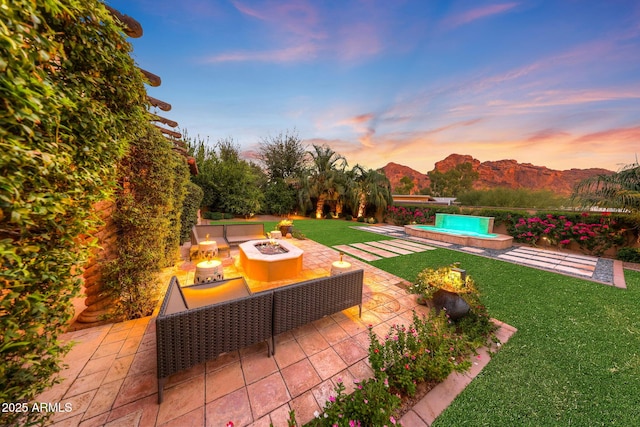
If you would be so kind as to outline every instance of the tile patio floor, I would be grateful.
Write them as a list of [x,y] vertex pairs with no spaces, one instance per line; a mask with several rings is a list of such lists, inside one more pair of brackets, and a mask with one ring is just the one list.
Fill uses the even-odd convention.
[[[367,361],[368,338],[366,325],[373,324],[375,333],[384,334],[393,323],[410,323],[413,310],[424,313],[425,307],[416,305],[415,297],[403,290],[403,280],[348,256],[344,259],[365,270],[364,301],[362,319],[357,317],[357,307],[338,313],[277,337],[276,356],[268,357],[264,343],[223,355],[216,359],[170,377],[165,388],[165,398],[161,406],[157,404],[155,323],[153,316],[126,322],[106,325],[64,334],[63,340],[77,343],[64,360],[68,366],[62,373],[63,381],[38,397],[36,401],[71,403],[73,411],[54,414],[51,422],[55,427],[72,426],[225,426],[228,421],[233,421],[235,426],[286,426],[289,410],[294,409],[299,423],[309,422],[315,411],[320,411],[338,381],[342,380],[348,389],[353,387],[353,380],[373,376]],[[474,360],[472,369],[464,374],[454,374],[434,389],[400,420],[405,427],[429,426],[454,398],[489,361],[488,351],[484,348]],[[309,240],[291,241],[305,250],[303,271],[297,281],[329,274],[330,263],[338,259],[338,252]],[[166,272],[167,276],[177,275],[182,284],[193,283],[194,263],[184,262]],[[237,257],[237,249],[231,253],[236,256],[225,263],[225,277],[242,275],[242,269],[233,262]],[[511,326],[500,324],[498,336],[505,343],[515,331]],[[253,292],[286,282],[268,283],[247,280]]]

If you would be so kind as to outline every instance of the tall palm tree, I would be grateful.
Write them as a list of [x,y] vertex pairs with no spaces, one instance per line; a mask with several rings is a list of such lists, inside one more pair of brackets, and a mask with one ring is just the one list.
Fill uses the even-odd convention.
[[377,213],[392,203],[391,186],[387,177],[379,171],[371,169],[366,169],[357,164],[352,170],[351,176],[350,197],[353,207],[358,208],[354,212],[358,218],[365,215],[368,206],[374,206]]
[[338,201],[344,192],[341,178],[347,165],[346,159],[326,145],[321,146],[313,144],[313,149],[307,152],[311,159],[311,166],[309,172],[309,176],[305,183],[306,187],[303,193],[309,197],[316,199],[316,218],[321,218],[324,205],[327,200],[333,200]]
[[575,187],[572,198],[583,206],[592,206],[621,209],[636,214],[640,213],[640,165],[637,161],[622,168],[619,172],[608,175],[599,175],[583,180]]

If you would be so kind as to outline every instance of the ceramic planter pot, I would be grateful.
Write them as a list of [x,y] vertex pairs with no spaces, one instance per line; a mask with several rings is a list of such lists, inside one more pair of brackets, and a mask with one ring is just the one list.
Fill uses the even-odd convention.
[[456,293],[441,289],[436,291],[432,298],[434,306],[438,312],[442,309],[445,309],[451,320],[456,320],[464,316],[469,313],[470,307],[462,297]]

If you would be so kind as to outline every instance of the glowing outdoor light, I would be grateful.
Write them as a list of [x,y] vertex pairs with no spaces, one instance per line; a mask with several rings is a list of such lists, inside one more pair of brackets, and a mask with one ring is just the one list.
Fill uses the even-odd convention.
[[344,253],[343,252],[339,252],[340,257],[338,261],[333,262],[331,266],[331,275],[339,274],[350,270],[351,268],[351,263],[347,262],[348,261],[343,261],[343,257]]
[[453,274],[458,276],[462,282],[465,282],[466,278],[466,270],[458,268],[451,268],[451,271]]

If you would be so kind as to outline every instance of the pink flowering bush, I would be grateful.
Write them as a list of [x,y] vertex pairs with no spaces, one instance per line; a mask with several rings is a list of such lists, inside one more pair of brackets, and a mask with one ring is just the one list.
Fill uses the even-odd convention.
[[435,219],[435,213],[433,209],[427,208],[408,207],[400,206],[389,206],[387,209],[386,218],[387,222],[390,222],[396,225],[421,224],[433,223]]
[[442,310],[438,315],[431,309],[428,317],[420,318],[414,312],[413,323],[408,327],[401,325],[393,325],[381,343],[376,335],[370,328],[369,333],[371,341],[369,352],[369,359],[376,378],[395,390],[411,396],[415,393],[418,382],[431,381],[443,381],[452,371],[463,372],[471,366],[467,358],[472,352],[463,336],[457,332],[455,327]]
[[334,390],[336,394],[330,397],[322,413],[317,412],[314,419],[304,426],[312,426],[362,427],[375,426],[398,426],[402,425],[394,418],[394,411],[399,408],[401,400],[399,396],[390,393],[386,384],[376,379],[369,379],[361,382],[357,380],[355,390],[350,394],[345,394],[345,385],[340,381]]
[[624,242],[623,232],[616,221],[612,219],[610,213],[606,212],[598,217],[585,213],[580,215],[580,220],[571,220],[565,215],[548,214],[543,217],[535,216],[527,218],[519,218],[515,223],[512,231],[515,240],[534,245],[542,239],[546,239],[549,244],[565,247],[575,241],[585,252],[600,255],[613,246],[620,245]]

